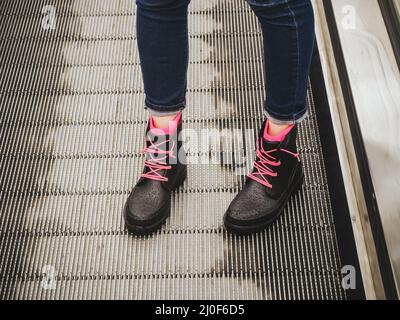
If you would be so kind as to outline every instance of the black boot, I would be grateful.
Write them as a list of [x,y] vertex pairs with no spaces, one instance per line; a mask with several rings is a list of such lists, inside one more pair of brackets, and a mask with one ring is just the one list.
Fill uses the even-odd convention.
[[274,222],[282,213],[291,196],[302,187],[304,176],[301,162],[296,147],[297,128],[295,125],[281,143],[267,141],[264,137],[264,132],[267,121],[263,125],[257,144],[256,157],[253,172],[249,174],[243,189],[235,198],[230,205],[224,217],[224,225],[228,231],[239,234],[248,234],[261,231]]
[[144,235],[152,233],[161,227],[170,215],[171,201],[171,192],[181,186],[186,178],[187,171],[185,153],[182,147],[182,143],[178,138],[181,131],[182,124],[180,120],[178,126],[174,134],[170,135],[161,134],[158,131],[155,135],[150,129],[150,123],[148,126],[146,136],[145,159],[145,167],[141,177],[132,191],[126,203],[124,212],[125,224],[129,232],[140,235]]

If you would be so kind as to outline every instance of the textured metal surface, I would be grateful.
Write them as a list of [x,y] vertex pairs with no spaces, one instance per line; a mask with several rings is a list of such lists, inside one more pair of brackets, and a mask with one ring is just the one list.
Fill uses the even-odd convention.
[[[282,218],[270,229],[258,235],[238,237],[227,234],[222,228],[222,215],[245,179],[232,165],[210,164],[191,164],[186,183],[174,194],[171,217],[161,231],[150,237],[132,237],[124,229],[121,212],[124,202],[141,171],[143,159],[141,153],[143,137],[147,115],[143,108],[143,89],[135,40],[135,6],[132,0],[19,1],[1,2],[1,62],[0,89],[1,113],[0,266],[1,274],[0,287],[2,299],[86,299],[90,298],[163,299],[341,299],[346,297],[340,285],[340,264],[331,207],[312,98],[310,93],[310,116],[301,124],[299,144],[305,165],[306,183],[302,191],[291,201]],[[203,129],[251,131],[245,150],[254,149],[254,135],[262,120],[263,82],[261,37],[256,19],[243,0],[193,0],[190,9],[190,58],[188,92],[188,107],[185,113],[185,127],[199,132]],[[41,25],[43,5],[55,5],[57,20],[55,30],[44,30]],[[232,139],[218,145],[222,150],[209,148],[205,155],[218,154],[228,155],[242,146],[232,133]],[[199,154],[189,146],[188,154]],[[252,155],[249,151],[245,156],[251,161]]]

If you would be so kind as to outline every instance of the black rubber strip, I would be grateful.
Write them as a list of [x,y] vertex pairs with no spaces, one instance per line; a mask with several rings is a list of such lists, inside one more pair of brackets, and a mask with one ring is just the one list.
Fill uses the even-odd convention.
[[365,299],[365,295],[357,253],[352,227],[348,205],[340,164],[329,106],[327,94],[320,61],[319,52],[316,46],[314,54],[310,77],[313,88],[312,92],[318,121],[317,120],[321,142],[323,155],[327,177],[329,191],[338,242],[340,256],[342,267],[348,265],[355,266],[357,276],[356,283],[356,290],[346,290],[347,298],[351,300],[358,300]]
[[400,18],[397,14],[397,11],[393,2],[386,0],[378,0],[381,10],[386,26],[392,45],[392,46],[396,59],[399,68],[400,70]]

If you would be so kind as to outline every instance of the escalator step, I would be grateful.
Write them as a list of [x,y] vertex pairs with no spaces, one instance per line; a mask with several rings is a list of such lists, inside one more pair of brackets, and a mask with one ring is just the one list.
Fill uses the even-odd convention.
[[[228,234],[222,227],[222,216],[230,201],[242,186],[254,155],[250,151],[227,165],[221,165],[221,158],[230,159],[242,149],[253,150],[256,131],[263,119],[263,94],[262,42],[258,22],[244,0],[193,0],[190,6],[190,54],[187,105],[184,116],[185,126],[200,135],[208,132],[222,136],[203,153],[196,149],[196,143],[187,143],[188,154],[195,159],[215,159],[211,164],[202,163],[189,165],[188,180],[174,193],[171,217],[159,232],[149,237],[134,237],[127,234],[121,217],[124,201],[141,171],[143,159],[141,152],[147,115],[143,107],[143,87],[135,38],[135,6],[132,0],[110,0],[38,1],[16,0],[1,3],[1,55],[2,71],[0,75],[1,166],[0,205],[0,298],[5,299],[346,299],[341,284],[340,263],[335,227],[312,95],[312,83],[309,89],[309,116],[300,126],[299,146],[305,167],[306,182],[301,192],[291,200],[282,217],[273,227],[257,235],[239,237]],[[55,30],[43,30],[41,12],[44,5],[53,5],[56,11]]]

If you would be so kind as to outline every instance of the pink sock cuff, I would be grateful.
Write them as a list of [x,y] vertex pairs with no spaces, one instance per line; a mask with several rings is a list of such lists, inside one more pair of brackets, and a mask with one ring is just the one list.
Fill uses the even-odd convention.
[[152,115],[150,118],[150,131],[156,134],[157,134],[157,131],[160,130],[166,135],[172,134],[176,131],[179,124],[181,120],[181,116],[182,114],[180,111],[175,117],[174,119],[170,121],[168,126],[164,128],[156,128],[154,124],[154,119]]
[[281,133],[279,135],[275,136],[273,136],[268,133],[269,129],[269,120],[267,120],[267,123],[265,127],[264,134],[264,139],[271,142],[282,142],[290,131],[293,129],[294,125],[291,125]]

